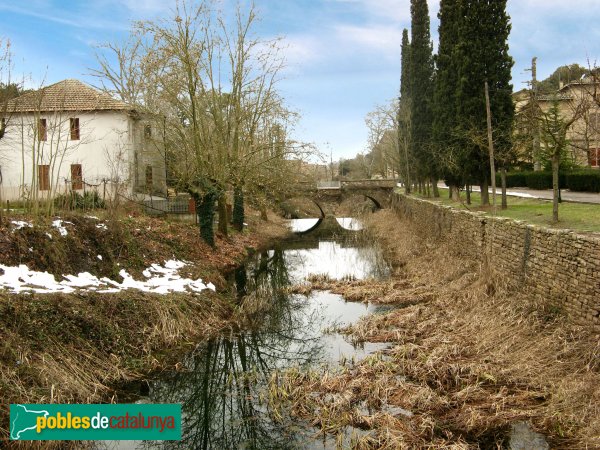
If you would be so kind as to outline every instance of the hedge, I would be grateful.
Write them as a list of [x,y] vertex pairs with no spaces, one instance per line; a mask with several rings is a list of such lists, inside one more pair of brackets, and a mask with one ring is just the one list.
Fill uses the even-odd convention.
[[[559,186],[564,189],[568,189],[573,191],[590,192],[600,192],[600,170],[586,169],[582,169],[559,174]],[[552,189],[552,173],[547,171],[520,171],[516,172],[509,172],[506,176],[507,188],[524,187],[541,190]],[[500,174],[497,174],[497,186],[501,185]]]
[[593,192],[600,193],[600,171],[596,170],[580,170],[571,172],[566,175],[566,181],[565,185],[572,191]]

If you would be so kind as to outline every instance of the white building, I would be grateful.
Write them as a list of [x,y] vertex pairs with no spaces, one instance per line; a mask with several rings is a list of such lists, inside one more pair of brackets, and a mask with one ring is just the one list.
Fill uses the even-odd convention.
[[140,194],[162,194],[166,192],[165,158],[159,139],[154,138],[151,126],[130,106],[77,80],[65,80],[39,90],[27,93],[9,102],[3,122],[6,131],[0,140],[0,191],[2,200],[25,200],[49,198],[72,191],[82,192],[96,189],[101,197],[112,197],[116,195],[130,197]]

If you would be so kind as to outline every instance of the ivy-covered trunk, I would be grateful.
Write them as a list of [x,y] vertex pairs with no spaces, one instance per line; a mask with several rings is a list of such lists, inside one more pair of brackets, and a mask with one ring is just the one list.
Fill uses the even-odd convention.
[[244,214],[244,205],[243,190],[239,185],[234,188],[233,211],[233,227],[238,231],[242,231],[243,229],[245,217]]
[[215,204],[217,200],[217,195],[216,190],[212,189],[207,192],[201,194],[196,192],[191,193],[191,194],[195,201],[200,231],[200,235],[203,240],[212,247],[215,247],[214,233],[213,226],[215,208]]

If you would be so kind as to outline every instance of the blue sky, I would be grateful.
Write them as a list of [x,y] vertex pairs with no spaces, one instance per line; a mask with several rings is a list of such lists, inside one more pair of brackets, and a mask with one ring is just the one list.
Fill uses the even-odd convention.
[[[399,84],[401,31],[410,25],[410,0],[255,0],[261,19],[256,32],[266,39],[278,36],[285,38],[287,64],[280,90],[291,108],[301,113],[302,117],[296,131],[296,139],[315,143],[320,150],[336,159],[350,157],[366,149],[367,131],[363,117],[378,104],[383,104],[397,95]],[[169,0],[93,0],[87,1],[29,0],[21,1],[0,0],[0,37],[10,39],[15,63],[15,74],[26,74],[31,85],[50,84],[70,77],[92,82],[88,69],[95,67],[94,46],[106,42],[121,41],[126,35],[132,20],[150,19],[166,15],[172,4]],[[509,44],[514,59],[513,82],[516,90],[524,87],[532,57],[538,56],[538,78],[545,79],[557,66],[576,62],[586,66],[589,59],[593,65],[600,55],[600,0],[580,0],[574,3],[560,0],[508,0],[508,7],[513,26]],[[434,45],[437,40],[437,19],[438,1],[429,1]],[[225,8],[233,0],[225,0]]]

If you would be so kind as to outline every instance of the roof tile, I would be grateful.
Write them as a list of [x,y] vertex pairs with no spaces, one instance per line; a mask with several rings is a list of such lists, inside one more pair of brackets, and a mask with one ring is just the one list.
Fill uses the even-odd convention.
[[26,93],[10,101],[8,105],[8,109],[14,112],[26,112],[71,111],[125,110],[132,110],[133,107],[119,100],[115,99],[108,94],[99,91],[75,79],[67,79],[43,88],[39,90]]

